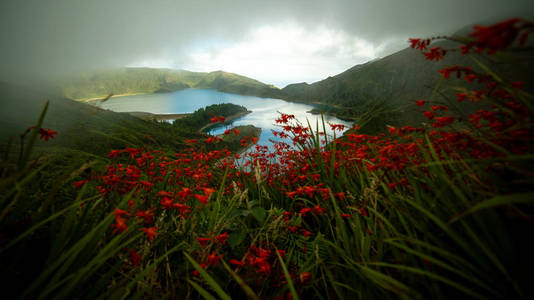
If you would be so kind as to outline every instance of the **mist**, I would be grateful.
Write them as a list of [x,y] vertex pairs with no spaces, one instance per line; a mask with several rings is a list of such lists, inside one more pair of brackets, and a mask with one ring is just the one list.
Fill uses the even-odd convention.
[[[15,0],[0,3],[0,36],[2,43],[0,50],[0,80],[12,82],[47,81],[53,82],[58,76],[101,69],[132,66],[163,67],[196,71],[211,71],[222,69],[281,86],[291,82],[314,81],[336,74],[354,65],[393,53],[407,46],[406,40],[410,37],[421,37],[438,34],[450,34],[469,24],[515,16],[532,19],[534,15],[534,2],[526,0],[505,1],[489,0],[473,0],[426,1],[420,0],[390,1],[381,0],[369,1],[360,0],[348,1],[253,1],[247,0],[225,1],[151,1],[131,0],[103,1],[59,0],[41,1]],[[262,36],[262,31],[270,31],[269,35]]]

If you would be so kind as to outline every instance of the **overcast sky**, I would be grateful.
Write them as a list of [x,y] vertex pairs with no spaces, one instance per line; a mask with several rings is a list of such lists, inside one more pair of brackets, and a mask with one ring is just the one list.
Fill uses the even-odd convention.
[[485,20],[496,20],[513,16],[520,16],[531,19],[534,15],[534,0],[330,0],[281,1],[263,0],[175,1],[163,0],[0,0],[0,75],[3,80],[38,77],[49,78],[61,73],[112,67],[132,66],[162,67],[200,71],[222,70],[240,74],[282,87],[289,83],[300,82],[313,82],[339,73],[357,64],[388,55],[405,47],[408,38],[450,33],[466,25]]

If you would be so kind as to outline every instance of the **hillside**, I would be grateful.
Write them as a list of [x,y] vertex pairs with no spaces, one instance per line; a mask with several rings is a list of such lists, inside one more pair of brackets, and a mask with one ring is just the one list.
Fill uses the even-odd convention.
[[215,89],[225,92],[259,96],[275,96],[280,90],[272,86],[264,84],[256,80],[228,72],[218,71],[208,73],[200,72],[193,72],[181,70],[143,68],[122,68],[118,69],[82,74],[59,80],[64,97],[75,99],[86,99],[104,97],[110,94],[117,95],[168,92],[191,88],[202,88]]
[[434,63],[429,63],[416,49],[408,48],[381,59],[355,66],[335,76],[310,84],[302,83],[289,85],[282,89],[283,98],[293,101],[316,102],[339,105],[348,109],[363,106],[368,106],[370,102],[380,102],[391,110],[396,110],[400,119],[407,109],[413,109],[413,100],[427,98],[432,93],[432,89],[440,79],[439,70],[448,65],[465,65],[470,63],[469,58],[451,52],[444,60]]
[[[75,152],[81,156],[105,158],[111,149],[130,147],[138,147],[157,148],[171,153],[189,147],[186,143],[186,139],[204,139],[204,135],[188,128],[182,128],[169,123],[144,120],[127,113],[118,113],[67,99],[63,97],[50,95],[45,97],[43,91],[33,91],[27,88],[4,83],[0,83],[0,145],[5,148],[9,140],[13,139],[10,155],[15,156],[19,142],[19,134],[23,133],[27,128],[34,125],[46,101],[50,101],[48,111],[42,127],[59,132],[56,137],[47,142],[39,140],[36,146],[43,152]],[[186,116],[184,120],[199,128],[211,122],[208,120],[190,120]],[[225,111],[214,109],[213,112],[219,116],[229,116]],[[233,145],[222,143],[215,148],[221,148],[228,147],[237,150]]]
[[[476,70],[481,70],[469,56],[463,56],[458,52],[449,52],[442,61],[429,63],[417,49],[407,48],[389,56],[363,64],[357,65],[335,76],[310,84],[304,83],[290,84],[281,90],[282,98],[292,101],[307,102],[319,102],[327,104],[334,104],[345,108],[344,114],[353,116],[359,113],[358,107],[367,107],[372,103],[377,103],[389,110],[394,110],[398,120],[384,120],[388,122],[412,123],[416,120],[422,120],[420,115],[413,107],[413,99],[427,99],[431,96],[433,89],[439,81],[441,77],[439,70],[447,66],[458,65],[469,66]],[[458,81],[452,81],[440,85],[440,92],[449,95],[454,99],[454,92],[465,87],[465,83]],[[512,78],[516,77],[532,79],[532,74],[523,60],[523,65],[514,65],[514,74],[506,74]],[[447,41],[441,41],[431,45],[445,48],[457,48],[457,44]],[[486,60],[482,60],[485,64],[489,64],[492,69],[506,73],[509,68],[507,64],[496,66],[492,65]],[[525,52],[521,55],[532,55]],[[356,111],[351,112],[355,107]]]

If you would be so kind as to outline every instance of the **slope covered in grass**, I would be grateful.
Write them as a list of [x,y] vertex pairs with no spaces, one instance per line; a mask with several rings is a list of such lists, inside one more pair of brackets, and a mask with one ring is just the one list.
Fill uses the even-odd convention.
[[123,68],[121,69],[107,70],[72,76],[59,82],[65,97],[73,99],[83,99],[104,97],[112,93],[113,95],[148,93],[168,92],[191,88],[199,88],[216,89],[220,91],[247,95],[264,96],[276,95],[279,89],[244,76],[221,71],[207,73],[203,72],[193,72],[182,70],[143,68]]

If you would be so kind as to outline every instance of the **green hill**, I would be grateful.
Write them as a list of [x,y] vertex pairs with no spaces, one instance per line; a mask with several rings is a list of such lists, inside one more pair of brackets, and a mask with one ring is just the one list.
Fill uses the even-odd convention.
[[442,61],[430,64],[419,51],[408,48],[381,59],[355,66],[335,76],[310,84],[302,83],[289,85],[282,89],[283,97],[289,100],[308,102],[319,102],[338,105],[345,107],[357,107],[369,101],[382,101],[393,107],[402,109],[410,100],[428,97],[431,93],[432,89],[440,78],[439,70],[446,66],[459,64],[464,65],[469,63],[469,59],[456,53],[451,53]]
[[262,96],[276,96],[280,91],[273,86],[264,84],[256,80],[228,72],[218,71],[208,73],[200,72],[193,72],[181,70],[143,68],[122,68],[117,69],[81,74],[60,80],[59,84],[65,97],[73,99],[86,99],[104,97],[110,94],[114,95],[148,93],[168,92],[191,88],[203,88],[216,89],[220,91],[249,95]]
[[[75,153],[82,156],[105,158],[111,149],[121,149],[127,147],[137,147],[156,148],[172,153],[188,147],[185,139],[204,139],[205,135],[181,126],[174,126],[170,123],[145,120],[126,113],[118,113],[68,99],[61,96],[46,94],[46,92],[33,90],[0,82],[0,146],[5,148],[11,138],[12,144],[10,154],[14,160],[18,152],[19,134],[23,133],[27,128],[36,124],[37,119],[47,100],[49,100],[49,108],[42,127],[51,129],[58,132],[57,136],[47,142],[39,140],[36,145],[38,150],[42,153]],[[247,110],[241,107],[228,104],[220,104],[209,111],[219,116],[230,116],[235,109]],[[209,120],[194,119],[190,116],[180,120],[198,128],[210,123]],[[234,151],[240,150],[231,143],[222,143],[215,148],[228,148]],[[233,110],[227,111],[227,105]]]
[[[415,123],[421,121],[421,115],[413,105],[413,99],[429,99],[434,88],[442,76],[438,71],[447,66],[457,65],[470,66],[477,71],[481,69],[470,56],[463,56],[458,52],[449,52],[444,59],[438,62],[429,62],[418,50],[407,48],[389,56],[363,64],[355,66],[335,76],[310,84],[304,83],[290,84],[281,90],[282,98],[292,101],[307,102],[316,102],[339,106],[333,111],[339,116],[351,117],[360,114],[364,111],[368,111],[370,106],[379,106],[383,111],[390,110],[389,117],[381,121],[389,123]],[[505,74],[510,78],[533,78],[528,66],[524,64],[519,66],[514,64],[514,58],[508,57],[510,65],[502,65],[496,66],[485,60],[481,60],[493,69]],[[452,96],[451,99],[455,99],[454,92],[466,86],[462,81],[453,80],[440,84],[440,93]],[[438,45],[444,48],[457,48],[458,44],[448,41],[440,41],[431,45]],[[532,53],[522,53],[521,55],[528,55],[532,57]],[[514,74],[509,74],[512,69]],[[343,107],[342,112],[338,107]]]

